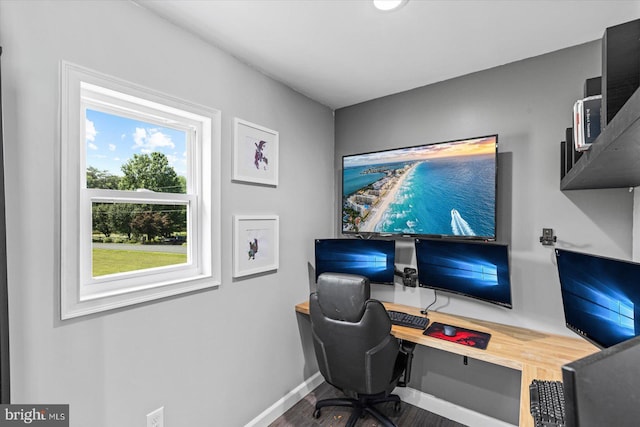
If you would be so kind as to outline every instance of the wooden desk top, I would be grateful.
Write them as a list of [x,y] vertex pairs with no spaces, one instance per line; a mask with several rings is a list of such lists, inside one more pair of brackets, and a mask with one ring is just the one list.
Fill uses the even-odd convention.
[[[520,426],[533,426],[533,420],[529,412],[529,385],[533,379],[562,380],[561,366],[598,351],[597,347],[578,337],[570,337],[476,319],[438,312],[429,312],[430,323],[437,322],[492,334],[486,350],[479,349],[424,335],[422,330],[407,327],[392,325],[392,334],[398,338],[426,346],[465,356],[521,371]],[[393,303],[382,302],[386,309],[400,311],[420,316],[420,308]],[[296,312],[309,315],[309,303],[306,301],[295,306]]]

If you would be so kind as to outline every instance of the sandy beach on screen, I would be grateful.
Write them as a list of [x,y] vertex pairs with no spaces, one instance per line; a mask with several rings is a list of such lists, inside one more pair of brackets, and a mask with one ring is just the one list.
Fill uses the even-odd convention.
[[412,165],[396,182],[393,186],[378,202],[375,207],[374,206],[364,222],[363,221],[359,229],[360,232],[373,232],[376,226],[381,220],[383,215],[387,210],[392,201],[394,200],[399,190],[407,177],[415,168],[420,162],[419,162]]

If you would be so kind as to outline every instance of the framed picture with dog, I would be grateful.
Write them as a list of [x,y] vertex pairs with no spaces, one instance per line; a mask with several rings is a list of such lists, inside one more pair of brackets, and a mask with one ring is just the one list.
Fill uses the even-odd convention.
[[279,269],[279,217],[275,215],[234,215],[233,220],[233,277],[241,277]]

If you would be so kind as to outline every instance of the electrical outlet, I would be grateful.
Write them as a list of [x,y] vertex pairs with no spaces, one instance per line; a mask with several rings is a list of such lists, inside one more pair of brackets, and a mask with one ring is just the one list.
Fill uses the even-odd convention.
[[164,407],[160,407],[147,415],[147,427],[164,427],[164,417],[163,413]]

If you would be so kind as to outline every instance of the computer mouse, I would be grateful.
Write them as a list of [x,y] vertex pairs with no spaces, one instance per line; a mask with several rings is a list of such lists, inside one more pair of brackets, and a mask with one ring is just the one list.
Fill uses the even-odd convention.
[[457,332],[455,327],[450,325],[444,325],[443,332],[444,335],[447,336],[451,336],[449,337],[455,336]]

